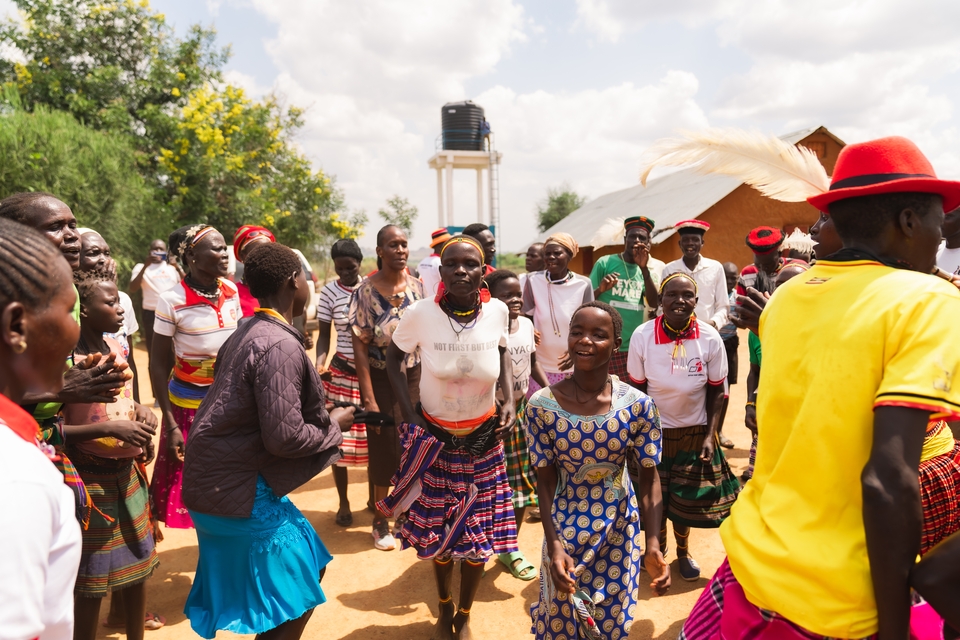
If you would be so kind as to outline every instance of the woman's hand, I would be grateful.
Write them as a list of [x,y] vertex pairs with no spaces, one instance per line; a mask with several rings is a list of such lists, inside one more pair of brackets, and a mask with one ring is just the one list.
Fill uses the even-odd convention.
[[558,368],[562,371],[567,371],[573,367],[573,359],[568,352],[564,352],[564,353],[559,359],[558,364]]
[[575,564],[573,560],[565,550],[561,542],[555,541],[549,549],[549,568],[551,577],[558,592],[562,593],[573,594],[576,588],[576,581],[572,574],[575,568]]
[[542,334],[536,329],[534,329],[534,331],[535,347],[539,347],[541,343],[542,338]]
[[105,423],[110,426],[110,433],[113,437],[138,447],[145,447],[152,439],[156,432],[155,427],[133,420],[118,420]]
[[184,461],[185,451],[185,441],[179,426],[167,431],[167,454],[172,459],[174,458],[182,462]]
[[143,451],[140,456],[136,457],[138,461],[145,465],[153,461],[155,454],[155,449],[154,444],[151,439],[144,448],[143,446]]
[[346,407],[337,407],[330,410],[329,414],[331,419],[336,421],[341,431],[349,431],[354,421],[355,407],[351,406]]
[[659,595],[665,594],[671,585],[671,579],[670,568],[659,549],[648,548],[646,553],[644,566],[651,578],[650,588]]
[[496,432],[497,438],[500,440],[504,440],[510,433],[516,422],[516,411],[515,407],[512,403],[508,403],[501,406],[500,413],[500,425]]
[[[363,407],[366,412],[370,412],[379,413],[380,411],[379,407],[375,399],[372,398],[363,400]],[[375,433],[379,435],[381,428],[378,426],[367,426],[367,429],[372,429]]]
[[166,413],[162,422],[162,427],[167,436],[167,455],[172,459],[184,460],[184,439],[181,431],[171,411]]
[[753,435],[757,434],[757,426],[756,405],[750,404],[745,407],[745,426],[750,430]]
[[135,403],[134,420],[141,422],[156,429],[159,423],[158,419],[151,409],[139,403]]
[[715,435],[711,433],[704,439],[701,452],[699,459],[702,463],[709,464],[712,460],[715,448]]

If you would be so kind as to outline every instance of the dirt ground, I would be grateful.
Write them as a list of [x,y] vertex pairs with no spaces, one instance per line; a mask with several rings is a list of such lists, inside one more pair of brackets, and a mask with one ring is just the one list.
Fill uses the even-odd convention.
[[[354,514],[354,525],[345,529],[333,523],[339,503],[331,472],[327,470],[289,496],[313,525],[334,557],[322,582],[327,602],[316,609],[303,637],[313,640],[412,640],[429,638],[437,613],[437,597],[430,563],[418,561],[413,550],[383,552],[373,548],[371,533],[372,514],[365,510],[367,495],[366,470],[350,469],[349,497]],[[672,535],[669,546],[673,585],[667,596],[656,597],[642,579],[639,595],[640,602],[629,640],[671,640],[676,638],[685,619],[705,585],[723,560],[723,548],[717,530],[693,529],[689,548],[703,570],[701,580],[691,583],[679,579]],[[147,633],[147,640],[183,640],[196,637],[182,611],[196,569],[197,543],[194,530],[164,529],[165,538],[158,546],[160,567],[148,583],[148,610],[163,615],[167,621],[165,628]],[[538,580],[526,582],[514,578],[500,564],[491,560],[472,611],[472,627],[476,639],[512,640],[530,637],[529,607],[538,597]],[[724,451],[738,477],[748,462],[750,435],[742,423],[748,360],[745,334],[741,336],[739,382],[733,389],[724,431],[736,444],[736,449]],[[540,523],[525,522],[519,533],[519,547],[538,567],[543,537]],[[144,378],[141,383],[142,401],[152,403],[149,385]],[[119,638],[125,634],[101,628],[98,638]],[[138,348],[137,360],[146,370],[146,353]],[[108,601],[104,601],[100,616],[105,618]],[[237,637],[222,631],[218,638]]]

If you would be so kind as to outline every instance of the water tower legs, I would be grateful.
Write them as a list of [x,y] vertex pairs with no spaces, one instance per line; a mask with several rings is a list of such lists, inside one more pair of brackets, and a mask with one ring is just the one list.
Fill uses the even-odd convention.
[[446,227],[444,215],[444,204],[443,181],[443,174],[442,169],[438,167],[436,170],[437,177],[438,213],[438,227]]
[[483,170],[479,168],[476,170],[477,184],[477,221],[483,223],[484,221],[483,190]]
[[452,226],[453,222],[454,203],[453,202],[453,183],[454,159],[453,154],[447,154],[446,173],[446,198],[447,202],[446,213],[446,226]]

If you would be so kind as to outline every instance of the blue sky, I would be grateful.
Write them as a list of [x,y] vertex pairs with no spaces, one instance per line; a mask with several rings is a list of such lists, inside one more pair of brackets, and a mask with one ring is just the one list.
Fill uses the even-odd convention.
[[[484,107],[504,156],[501,172],[503,249],[520,251],[535,234],[535,206],[549,188],[565,183],[591,198],[635,184],[642,151],[653,141],[682,129],[730,125],[779,134],[822,123],[848,142],[895,134],[911,136],[931,158],[942,177],[960,177],[960,132],[955,123],[960,45],[954,26],[960,22],[960,2],[918,0],[907,6],[893,1],[685,0],[666,3],[649,0],[423,0],[400,2],[393,0],[154,0],[153,5],[181,30],[195,22],[216,26],[219,42],[233,46],[226,79],[258,95],[273,90],[307,110],[307,124],[298,142],[315,165],[336,176],[346,195],[348,208],[366,210],[371,220],[366,246],[380,223],[375,211],[394,193],[408,198],[421,209],[412,246],[422,246],[437,223],[436,178],[426,165],[440,130],[439,111],[443,102],[472,99]],[[458,225],[476,220],[475,176],[463,171],[455,185],[455,214]]]

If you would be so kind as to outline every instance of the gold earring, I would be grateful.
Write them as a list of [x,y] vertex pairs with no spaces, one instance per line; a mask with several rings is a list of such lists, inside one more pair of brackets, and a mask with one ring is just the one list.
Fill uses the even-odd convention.
[[12,348],[15,354],[20,354],[24,353],[27,347],[27,344],[25,340],[22,340],[13,344]]

